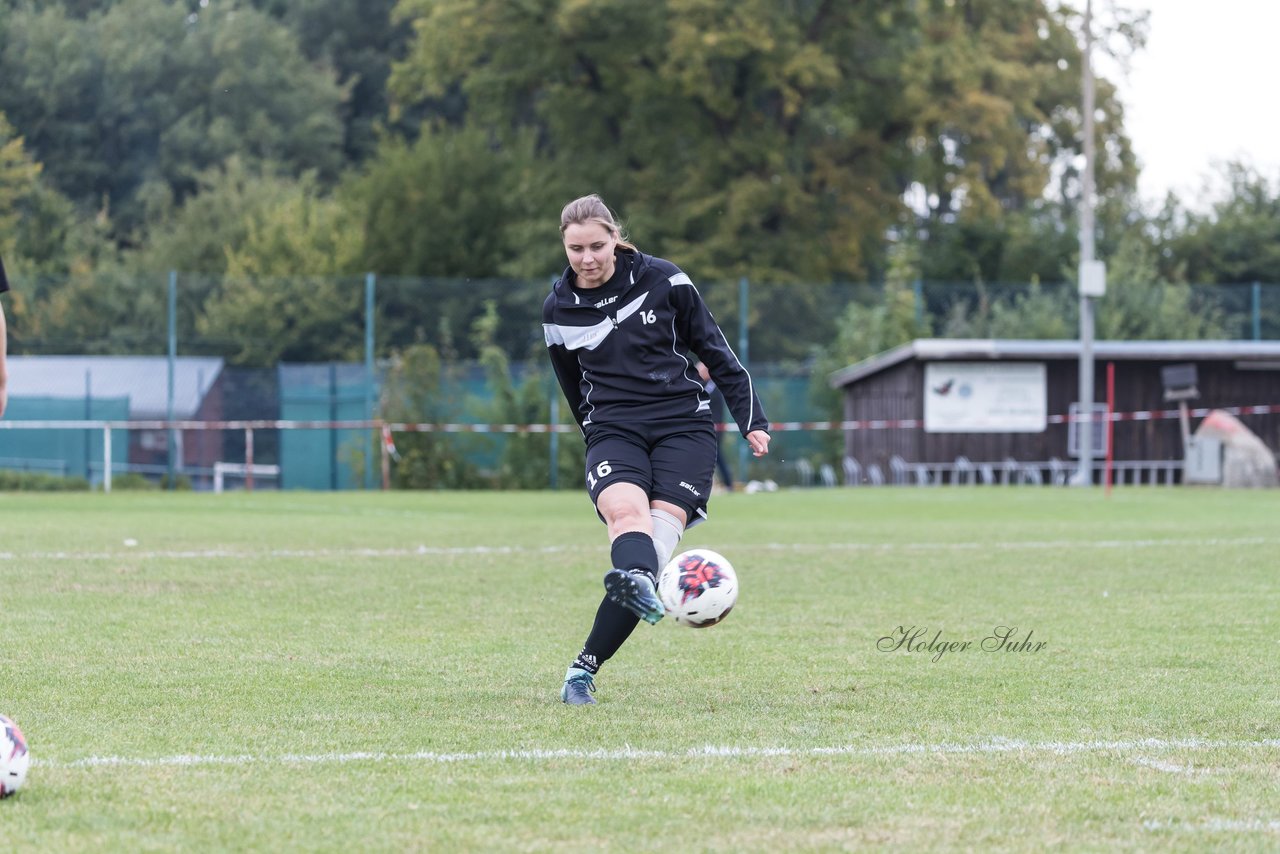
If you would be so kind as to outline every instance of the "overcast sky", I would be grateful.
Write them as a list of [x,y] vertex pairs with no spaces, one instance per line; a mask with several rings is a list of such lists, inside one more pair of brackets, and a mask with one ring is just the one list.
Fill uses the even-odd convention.
[[1152,12],[1148,47],[1136,57],[1128,79],[1107,74],[1120,85],[1126,107],[1126,126],[1143,167],[1139,187],[1143,200],[1158,203],[1172,189],[1191,207],[1203,207],[1205,183],[1214,172],[1214,164],[1233,159],[1247,160],[1274,181],[1280,174],[1280,100],[1276,92],[1280,77],[1280,0],[1129,0],[1123,5]]

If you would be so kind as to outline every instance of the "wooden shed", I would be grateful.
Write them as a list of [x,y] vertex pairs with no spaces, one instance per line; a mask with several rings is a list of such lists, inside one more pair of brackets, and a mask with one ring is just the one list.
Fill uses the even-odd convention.
[[[1054,477],[1077,466],[1075,426],[1068,418],[1078,397],[1079,341],[1068,340],[919,339],[834,373],[829,382],[843,391],[843,418],[860,426],[845,431],[846,479],[849,466],[901,476],[904,470],[945,480],[959,459],[962,468],[1008,475],[1015,461]],[[1095,343],[1095,410],[1105,410],[1107,365],[1114,364],[1115,411],[1124,417],[1114,422],[1114,458],[1122,469],[1163,468],[1171,475],[1181,465],[1183,446],[1179,419],[1166,416],[1178,404],[1168,401],[1161,369],[1176,365],[1193,365],[1199,396],[1188,402],[1192,410],[1280,404],[1280,342],[1226,341],[1100,341]],[[1242,414],[1240,419],[1274,451],[1280,447],[1280,414]],[[1105,430],[1101,418],[1094,429],[1094,456],[1100,459],[1105,453]],[[880,429],[872,421],[898,425]]]

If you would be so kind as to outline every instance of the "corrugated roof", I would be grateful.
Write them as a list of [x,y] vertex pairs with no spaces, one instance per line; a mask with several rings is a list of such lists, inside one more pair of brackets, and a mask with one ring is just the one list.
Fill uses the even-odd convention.
[[[8,393],[10,397],[46,397],[81,400],[88,395],[95,397],[128,397],[130,401],[130,417],[137,419],[166,418],[168,411],[168,375],[169,361],[167,357],[116,356],[11,356],[8,360]],[[174,417],[188,418],[194,415],[223,369],[224,359],[205,357],[176,357],[174,364]]]
[[[1079,359],[1081,342],[1074,340],[967,339],[917,339],[835,372],[829,378],[831,387],[840,388],[912,358],[922,361],[1004,359]],[[1093,347],[1094,358],[1098,360],[1208,361],[1221,360],[1252,361],[1280,361],[1280,341],[1095,341]]]

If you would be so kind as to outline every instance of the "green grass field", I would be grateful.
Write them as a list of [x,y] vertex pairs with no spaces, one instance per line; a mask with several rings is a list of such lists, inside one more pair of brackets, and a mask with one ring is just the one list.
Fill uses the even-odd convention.
[[[591,623],[607,558],[604,532],[582,493],[0,495],[1,710],[23,725],[35,759],[24,790],[0,804],[0,838],[14,851],[788,850],[1049,849],[1275,850],[1280,844],[1280,493],[1132,488],[1114,492],[992,488],[817,490],[717,497],[711,523],[690,532],[683,544],[718,548],[736,564],[743,594],[731,618],[711,630],[643,626],[599,676],[598,706],[570,708],[557,701],[560,679]],[[981,648],[1000,626],[1015,628],[1015,650]],[[911,650],[882,639],[921,630]]]

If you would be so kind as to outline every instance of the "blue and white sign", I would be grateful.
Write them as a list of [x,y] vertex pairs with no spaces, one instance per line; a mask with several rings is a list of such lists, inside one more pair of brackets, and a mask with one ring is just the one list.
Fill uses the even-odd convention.
[[924,374],[924,431],[932,433],[977,433],[1044,432],[1047,424],[1047,393],[1045,363],[953,362],[926,362]]

